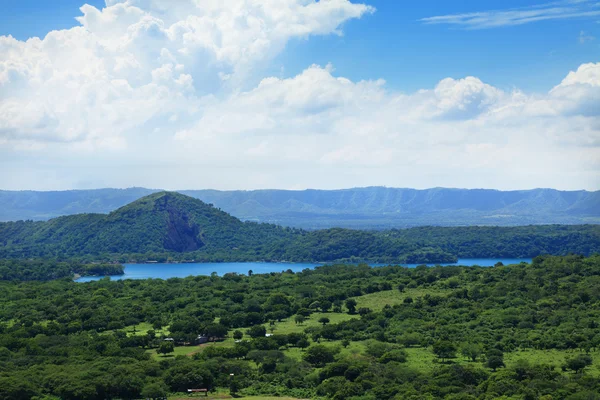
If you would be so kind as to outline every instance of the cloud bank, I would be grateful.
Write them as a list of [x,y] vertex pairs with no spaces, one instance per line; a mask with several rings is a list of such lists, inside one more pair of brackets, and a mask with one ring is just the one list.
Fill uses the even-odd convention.
[[317,35],[341,35],[344,22],[374,13],[373,7],[344,0],[221,0],[217,1],[109,0],[102,11],[87,5],[81,8],[80,26],[24,41],[0,36],[0,148],[3,172],[0,183],[3,188],[57,189],[93,186],[142,186],[168,188],[326,188],[375,185],[423,187],[440,186],[515,188],[547,187],[600,189],[600,63],[583,64],[546,93],[525,93],[517,89],[497,88],[475,77],[449,78],[411,94],[390,91],[382,79],[355,82],[337,75],[333,66],[311,65],[295,77],[260,77],[265,65],[282,52],[289,40]]

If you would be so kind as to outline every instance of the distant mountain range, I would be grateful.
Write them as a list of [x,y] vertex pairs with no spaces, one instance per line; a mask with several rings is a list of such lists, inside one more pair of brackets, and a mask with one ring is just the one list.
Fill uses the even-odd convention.
[[511,258],[532,257],[542,254],[589,254],[600,252],[600,225],[554,225],[515,227],[426,227],[373,231],[334,228],[310,231],[264,223],[244,222],[200,200],[175,192],[159,192],[148,195],[107,214],[91,213],[59,217],[46,221],[0,222],[0,258],[81,258],[88,261],[113,260],[164,261],[169,260],[194,261],[287,261],[302,262],[367,261],[374,262],[431,263],[455,262],[459,258],[504,257]]
[[[248,221],[265,222],[308,229],[335,227],[370,229],[400,228],[426,225],[445,226],[487,225],[510,226],[536,224],[600,224],[600,191],[561,191],[550,189],[540,189],[512,191],[454,189],[438,188],[422,190],[379,187],[368,187],[339,190],[307,190],[299,191],[277,190],[235,191],[200,190],[183,190],[178,192],[211,204],[240,219]],[[160,191],[155,189],[131,188],[42,192],[36,191],[0,191],[0,221],[31,220],[45,220],[59,216],[83,213],[107,213],[145,196]]]

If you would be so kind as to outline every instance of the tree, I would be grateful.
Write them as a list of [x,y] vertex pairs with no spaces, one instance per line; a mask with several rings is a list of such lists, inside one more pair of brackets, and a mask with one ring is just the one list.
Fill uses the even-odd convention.
[[331,301],[327,300],[321,300],[319,303],[319,307],[320,307],[322,312],[328,312],[331,308],[333,304]]
[[587,366],[592,365],[593,360],[590,356],[586,354],[582,354],[577,356],[573,358],[567,359],[562,369],[566,369],[574,371],[575,373],[579,373],[583,371]]
[[230,384],[229,382],[230,395],[235,398],[236,397],[238,392],[239,392],[239,385],[236,379],[235,378],[234,374],[230,374]]
[[220,324],[210,324],[205,327],[204,332],[207,336],[208,337],[213,339],[226,337],[228,333],[228,329],[224,326]]
[[345,305],[348,310],[349,315],[350,314],[354,314],[356,311],[356,309],[357,303],[355,299],[350,298],[345,301]]
[[299,314],[295,316],[295,323],[298,324],[303,324],[305,322],[306,318],[305,316]]
[[302,337],[296,344],[297,346],[303,350],[310,346],[310,343],[306,337]]
[[251,277],[253,275],[253,271],[251,268],[248,272],[248,276]]
[[241,340],[243,337],[243,332],[239,330],[237,330],[233,332],[233,338],[236,340]]
[[265,337],[266,333],[266,329],[264,326],[260,325],[255,325],[247,330],[247,334],[252,338]]
[[358,312],[361,317],[363,317],[371,313],[373,311],[369,308],[363,307],[364,308],[359,308]]
[[335,351],[332,349],[324,345],[317,344],[309,347],[303,357],[304,360],[316,367],[324,367],[328,363],[334,361]]
[[407,362],[408,355],[406,351],[401,349],[393,349],[385,353],[379,358],[379,362],[384,364],[388,363],[392,361],[403,363]]
[[498,368],[506,366],[505,365],[502,357],[494,355],[487,358],[486,364],[486,368],[487,367],[491,369],[495,372]]
[[322,324],[324,325],[322,326],[324,326],[330,322],[330,319],[326,317],[322,317],[317,321]]
[[175,392],[184,392],[191,388],[205,388],[209,390],[213,389],[214,378],[211,372],[206,368],[195,363],[191,360],[176,360],[176,364],[165,373],[164,380],[171,390]]
[[494,349],[489,349],[486,353],[486,367],[490,368],[495,372],[499,368],[505,366],[503,359],[503,353],[501,350],[493,348]]
[[161,329],[163,325],[162,321],[157,319],[152,323],[152,327],[156,330],[160,330]]
[[162,354],[165,355],[169,353],[173,353],[174,351],[174,345],[173,341],[165,341],[161,342],[157,350],[156,350],[158,354]]
[[442,360],[442,362],[448,359],[456,357],[456,346],[452,343],[448,341],[437,341],[433,346],[433,352],[438,358]]
[[398,285],[397,288],[400,293],[403,293],[405,291],[406,285],[402,283]]
[[460,353],[465,357],[469,359],[474,363],[477,359],[482,353],[482,349],[481,345],[472,343],[466,343],[462,345],[460,349]]
[[143,388],[141,395],[144,399],[162,399],[167,397],[167,389],[164,385],[157,383],[150,383]]

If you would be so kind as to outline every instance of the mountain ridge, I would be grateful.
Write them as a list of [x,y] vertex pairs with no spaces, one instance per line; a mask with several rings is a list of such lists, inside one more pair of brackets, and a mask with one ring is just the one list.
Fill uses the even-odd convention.
[[33,257],[70,258],[82,258],[88,261],[129,259],[152,260],[189,260],[219,262],[255,261],[332,262],[339,261],[397,263],[437,263],[454,262],[459,258],[495,257],[508,258],[528,258],[543,254],[559,254],[580,253],[586,255],[600,251],[600,225],[563,226],[557,225],[514,227],[421,227],[397,230],[371,231],[336,228],[310,231],[271,224],[242,221],[210,204],[178,192],[156,192],[143,197],[107,214],[80,214],[59,217],[46,221],[21,221],[0,223],[0,258],[29,258]]
[[[311,189],[296,191],[274,189],[225,191],[209,189],[176,191],[212,204],[240,219],[311,229],[335,227],[379,229],[425,225],[448,226],[475,225],[488,225],[511,226],[533,224],[600,224],[600,191],[561,191],[553,189],[539,189],[508,191],[485,189],[434,188],[428,189],[374,187],[328,190]],[[157,189],[131,188],[127,189],[103,189],[43,192],[27,191],[0,191],[0,221],[19,220],[44,220],[61,215],[95,212],[106,213],[149,194],[161,191]]]

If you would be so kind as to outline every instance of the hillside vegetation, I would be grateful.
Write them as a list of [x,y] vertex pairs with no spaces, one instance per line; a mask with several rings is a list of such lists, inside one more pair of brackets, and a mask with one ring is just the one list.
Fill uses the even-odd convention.
[[[179,192],[216,206],[240,219],[311,229],[338,227],[390,229],[426,225],[453,226],[476,225],[492,225],[509,226],[535,224],[571,224],[600,223],[600,192],[574,191],[561,191],[549,189],[514,191],[451,189],[440,188],[421,190],[377,187],[337,190],[305,190],[301,191],[269,190],[243,191],[188,190]],[[158,191],[144,188],[108,189],[47,192],[23,191],[0,191],[0,221],[33,220],[46,220],[54,217],[83,213],[108,213],[133,201]]]
[[[65,279],[48,282],[0,281],[0,398],[19,400],[53,395],[65,400],[129,399],[183,395],[190,388],[205,388],[242,396],[268,396],[344,400],[401,400],[446,399],[450,400],[533,399],[596,400],[600,391],[600,256],[585,258],[580,256],[552,257],[538,257],[531,263],[489,268],[469,267],[402,268],[335,265],[294,273],[255,275],[198,276],[181,279],[133,281],[102,281],[80,284]],[[211,342],[196,347],[192,340],[203,333]],[[175,344],[164,341],[164,337],[174,338]]]
[[0,223],[0,258],[49,257],[61,258],[78,257],[91,261],[100,259],[126,261],[132,259],[140,261],[192,260],[199,261],[279,261],[308,262],[353,261],[420,263],[437,263],[454,262],[460,257],[532,257],[542,254],[564,255],[574,253],[588,255],[600,251],[600,226],[550,226],[467,228],[417,228],[406,230],[378,231],[362,231],[336,228],[316,231],[308,231],[269,224],[244,222],[202,201],[174,192],[162,192],[149,195],[108,214],[83,214],[61,217],[45,222],[24,221]]

